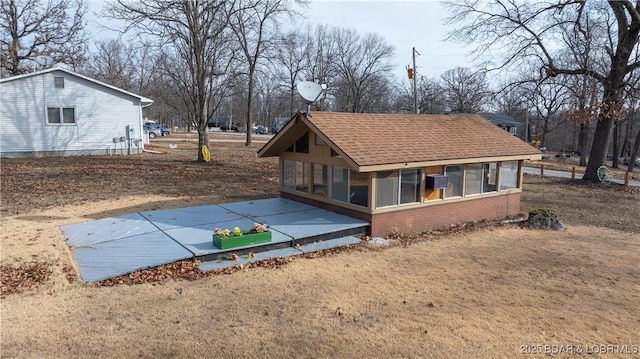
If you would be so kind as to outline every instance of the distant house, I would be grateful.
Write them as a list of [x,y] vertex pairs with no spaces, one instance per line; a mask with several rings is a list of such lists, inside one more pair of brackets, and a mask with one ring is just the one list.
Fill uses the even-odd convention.
[[133,154],[143,152],[144,142],[142,108],[151,104],[152,100],[84,76],[62,68],[52,68],[46,70],[0,79],[0,157],[19,157],[79,155]]
[[[525,122],[507,115],[490,113],[481,113],[480,115],[499,127],[523,140],[523,141],[530,142],[531,139],[525,139],[527,132],[525,131],[527,124]],[[527,136],[531,137],[531,131],[529,131]]]
[[260,157],[278,156],[280,160],[280,196],[369,221],[372,236],[383,236],[395,231],[406,232],[418,232],[455,223],[486,219],[500,219],[520,213],[520,199],[522,184],[522,166],[524,160],[539,160],[541,156],[539,151],[478,115],[417,115],[367,114],[314,112],[309,115],[300,112],[276,135],[257,152]]

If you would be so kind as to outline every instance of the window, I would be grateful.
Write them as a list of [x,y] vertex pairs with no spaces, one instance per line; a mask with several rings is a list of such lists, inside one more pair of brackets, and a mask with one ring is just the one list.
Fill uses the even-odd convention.
[[482,193],[483,173],[483,164],[470,164],[466,166],[465,189],[465,196]]
[[367,207],[368,203],[369,177],[369,173],[361,173],[346,168],[338,167],[331,167],[331,199],[339,201]]
[[338,201],[345,202],[349,203],[349,169],[340,167],[332,167],[331,186],[331,198]]
[[303,192],[308,192],[309,185],[308,174],[309,173],[308,168],[308,163],[306,162],[296,161],[296,169],[295,190]]
[[54,77],[54,84],[55,88],[64,88],[64,77]]
[[400,170],[400,177],[401,180],[400,185],[400,204],[409,203],[414,203],[420,201],[420,191],[421,169],[409,169],[407,170]]
[[482,193],[493,192],[497,191],[497,173],[498,175],[497,167],[497,163],[493,162],[494,163],[487,163],[483,164],[483,180]]
[[283,160],[282,164],[281,185],[284,188],[291,189],[295,189],[296,185],[296,162],[288,160]]
[[500,190],[502,190],[518,188],[518,173],[519,165],[518,161],[509,161],[507,162],[502,162],[500,166]]
[[409,169],[398,171],[386,171],[378,172],[376,192],[376,207],[382,207],[410,203],[415,203],[420,201],[420,191],[421,169]]
[[63,108],[63,123],[70,124],[74,124],[75,122],[75,112],[74,108]]
[[368,207],[369,180],[369,173],[363,173],[352,170],[350,172],[350,203],[361,206]]
[[47,110],[48,119],[47,119],[49,124],[60,124],[61,120],[59,108],[54,108],[49,107]]
[[517,127],[513,126],[515,127],[510,127],[509,132],[514,135],[517,135]]
[[307,132],[295,142],[295,152],[300,153],[309,153],[309,133]]
[[75,115],[75,109],[71,107],[67,108],[47,107],[47,124],[76,124]]
[[394,205],[398,203],[398,194],[399,180],[397,171],[384,171],[382,172],[378,172],[377,176],[376,185],[376,207],[381,207],[390,206]]
[[463,193],[463,169],[462,165],[456,165],[454,166],[446,166],[444,174],[448,177],[448,186],[444,192],[444,198],[462,197]]
[[327,197],[328,189],[327,190],[328,178],[328,169],[326,165],[313,164],[313,193],[320,196]]

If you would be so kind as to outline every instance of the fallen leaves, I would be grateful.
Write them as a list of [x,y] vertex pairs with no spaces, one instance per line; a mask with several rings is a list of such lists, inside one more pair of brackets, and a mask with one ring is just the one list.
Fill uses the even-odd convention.
[[1,284],[0,287],[0,296],[5,296],[10,294],[19,293],[29,290],[33,290],[50,278],[52,271],[50,265],[45,262],[32,262],[16,267],[8,265],[0,265]]

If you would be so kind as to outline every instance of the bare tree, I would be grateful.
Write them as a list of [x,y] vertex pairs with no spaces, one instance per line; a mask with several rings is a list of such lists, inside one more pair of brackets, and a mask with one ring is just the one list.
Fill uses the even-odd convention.
[[568,89],[565,83],[559,81],[559,79],[549,79],[535,85],[529,94],[530,101],[534,106],[536,113],[536,126],[540,140],[540,147],[547,147],[546,136],[553,131],[561,125],[564,119],[561,115],[566,106],[568,99]]
[[473,72],[467,68],[458,67],[451,70],[446,71],[441,77],[440,81],[445,94],[445,99],[448,112],[453,113],[477,113],[482,112],[485,98],[490,94],[485,79],[485,74],[482,72]]
[[273,57],[278,68],[275,72],[288,93],[289,105],[289,117],[293,117],[295,109],[294,103],[296,96],[296,85],[304,69],[306,56],[308,52],[310,44],[310,38],[309,34],[305,35],[292,31],[283,35],[274,49],[275,53]]
[[[198,148],[209,147],[207,124],[220,102],[218,98],[225,81],[230,77],[230,68],[233,55],[230,44],[229,19],[233,12],[228,10],[235,7],[236,1],[169,1],[159,2],[151,0],[113,0],[107,4],[105,11],[107,17],[123,20],[129,25],[124,31],[135,29],[143,35],[154,39],[158,45],[163,47],[164,55],[163,59],[167,70],[166,75],[174,84],[176,94],[182,101],[187,111],[187,121],[195,126],[198,132]],[[203,151],[198,150],[198,161],[204,161]]]
[[24,62],[38,55],[45,55],[51,57],[54,62],[63,63],[75,67],[81,64],[84,59],[87,39],[84,30],[85,22],[84,17],[88,7],[83,0],[0,0],[0,45],[1,49],[0,62],[0,77],[28,72],[37,66],[33,61]]
[[335,86],[340,88],[341,95],[336,97],[340,102],[339,109],[346,112],[364,112],[364,106],[367,93],[375,92],[380,85],[386,83],[391,69],[390,61],[394,52],[394,47],[387,44],[379,34],[369,34],[361,37],[354,29],[334,28],[332,32],[332,48],[333,53],[332,64],[338,76]]
[[253,98],[258,64],[265,53],[267,47],[273,40],[274,31],[272,27],[276,24],[279,16],[290,13],[289,2],[284,0],[240,0],[231,8],[230,23],[244,58],[246,71],[244,73],[247,79],[247,101],[245,113],[245,122],[247,130],[246,140],[245,144],[248,146],[252,145],[251,126],[253,122],[252,113]]
[[134,46],[125,44],[122,40],[114,39],[110,40],[100,41],[96,43],[96,51],[92,54],[84,72],[96,79],[129,91],[137,91],[136,86],[136,79],[139,79],[138,69],[140,65],[139,60],[135,56]]
[[571,80],[572,84],[568,86],[569,90],[568,107],[565,113],[569,121],[579,126],[579,131],[577,147],[580,157],[580,166],[586,166],[586,152],[588,145],[587,141],[590,127],[592,122],[596,121],[598,110],[598,99],[597,101],[598,91],[597,84],[593,78],[585,76],[576,76]]
[[[614,122],[622,105],[625,76],[640,67],[638,52],[640,25],[640,2],[629,0],[613,0],[606,2],[564,1],[532,3],[528,1],[496,0],[489,3],[469,0],[446,2],[452,12],[450,22],[463,24],[451,33],[450,37],[476,46],[476,54],[498,51],[504,55],[497,68],[514,67],[531,60],[539,64],[540,77],[554,77],[560,75],[584,75],[592,77],[602,84],[603,93],[589,160],[583,179],[589,181],[597,181],[597,168],[604,165]],[[590,62],[576,61],[559,45],[557,39],[569,33],[582,41],[573,41],[577,47],[570,53],[584,53],[587,43],[593,51],[585,52],[593,56]],[[591,28],[601,28],[606,36],[600,36],[596,39],[587,39],[582,31],[587,25]]]

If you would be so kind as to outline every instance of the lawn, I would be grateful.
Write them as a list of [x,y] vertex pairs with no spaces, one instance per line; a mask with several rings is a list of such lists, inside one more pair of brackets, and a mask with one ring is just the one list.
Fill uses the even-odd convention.
[[152,278],[135,285],[111,283],[105,286],[78,282],[75,265],[58,227],[63,225],[138,211],[189,206],[278,196],[277,159],[256,159],[254,148],[212,137],[212,163],[195,164],[195,144],[175,138],[178,148],[170,151],[168,142],[154,142],[152,149],[165,153],[136,156],[1,160],[1,244],[2,286],[17,276],[25,285],[5,292],[0,300],[1,336],[0,357],[67,358],[71,357],[224,358],[264,357],[269,358],[422,358],[426,357],[475,358],[543,357],[547,352],[559,357],[638,358],[640,321],[636,311],[640,302],[640,191],[619,186],[603,186],[563,180],[525,176],[522,209],[552,208],[568,227],[562,232],[526,229],[516,225],[475,226],[471,229],[437,232],[408,240],[394,240],[390,246],[366,245],[309,258],[276,261],[262,267],[242,269],[233,273],[180,278],[180,271],[194,272],[192,268],[172,267],[160,273],[169,278]]

